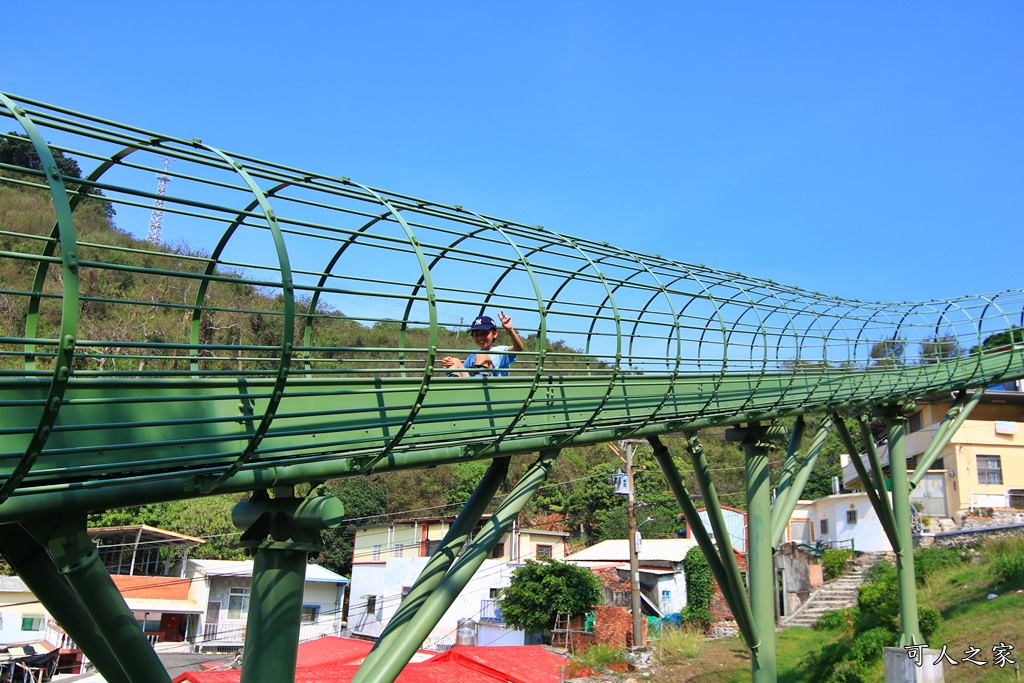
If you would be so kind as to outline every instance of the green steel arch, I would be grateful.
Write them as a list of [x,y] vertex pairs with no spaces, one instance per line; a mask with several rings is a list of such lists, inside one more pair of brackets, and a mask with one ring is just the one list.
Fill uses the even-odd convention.
[[[921,303],[876,303],[836,298],[747,276],[645,254],[289,167],[7,95],[1,112],[28,133],[47,171],[4,167],[6,185],[46,193],[58,210],[53,230],[3,231],[18,247],[3,256],[39,273],[33,286],[3,292],[22,316],[0,342],[3,446],[0,455],[0,522],[29,518],[58,498],[68,507],[85,510],[221,491],[232,491],[531,451],[568,444],[634,437],[888,401],[1024,377],[1019,327],[1024,323],[1024,293],[1018,291]],[[453,334],[461,319],[505,309],[529,344],[506,379],[446,378],[438,359],[467,349]],[[152,205],[160,155],[175,159],[165,208],[167,223],[190,242],[190,254],[125,241],[120,233],[78,235],[75,216],[96,189],[118,212],[118,226],[139,233]],[[142,306],[188,320],[175,330],[122,329],[117,339],[92,338],[96,311],[136,321]],[[168,292],[144,302],[118,298],[94,283],[117,277],[159,280]],[[277,340],[256,344],[203,331],[204,318],[277,329]],[[380,331],[372,348],[331,345],[331,327]],[[54,177],[53,154],[73,157],[86,179]],[[939,339],[961,352],[928,359],[919,352]],[[986,338],[1010,329],[1014,344],[984,348]],[[64,271],[58,292],[49,270],[60,263]],[[883,350],[899,346],[902,355],[888,358]],[[62,309],[59,326],[50,310]]]
[[[521,485],[520,507],[545,476],[554,452],[568,445],[641,438],[649,440],[673,487],[679,482],[658,435],[733,425],[766,469],[763,423],[781,417],[892,405],[926,394],[975,388],[1024,377],[1024,290],[915,303],[849,300],[611,245],[217,149],[199,140],[168,136],[0,92],[0,113],[24,138],[0,137],[33,148],[39,166],[0,164],[0,185],[51,213],[44,226],[11,221],[0,226],[0,260],[11,277],[0,285],[4,316],[0,352],[0,543],[19,543],[4,527],[26,524],[41,538],[58,538],[60,525],[40,529],[54,516],[226,492],[278,490],[301,483],[476,459],[495,460],[472,505],[482,511],[505,471],[509,454],[543,453]],[[507,377],[450,377],[440,364],[443,356],[467,354],[464,318],[507,311],[527,344]],[[181,247],[144,243],[128,236],[142,233],[158,198]],[[330,517],[329,505],[277,503],[253,495],[254,508],[267,515]],[[59,158],[75,159],[83,178],[60,174]],[[97,220],[105,205],[117,210],[115,230]],[[173,179],[166,197],[153,191],[160,172]],[[459,558],[450,573],[471,574],[473,559]],[[761,647],[751,624],[743,630],[753,651]],[[726,558],[716,569],[724,586],[731,570]],[[795,479],[797,436],[786,480]],[[707,468],[697,445],[694,469]],[[432,612],[442,608],[434,597],[423,597]],[[452,550],[465,541],[453,529]],[[513,519],[515,505],[495,517]],[[392,674],[369,667],[380,681]],[[293,578],[294,567],[273,567]]]

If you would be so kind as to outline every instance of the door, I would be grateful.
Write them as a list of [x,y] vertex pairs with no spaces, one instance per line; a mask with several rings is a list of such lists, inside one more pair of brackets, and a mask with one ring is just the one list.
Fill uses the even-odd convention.
[[927,473],[920,483],[911,493],[911,501],[923,503],[922,515],[932,517],[948,517],[948,511],[945,484],[945,473],[941,472]]

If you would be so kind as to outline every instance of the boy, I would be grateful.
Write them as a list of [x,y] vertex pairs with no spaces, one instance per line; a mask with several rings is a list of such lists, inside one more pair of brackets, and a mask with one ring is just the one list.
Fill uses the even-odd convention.
[[509,333],[512,343],[507,346],[493,346],[499,334],[497,327],[491,317],[483,316],[476,318],[470,328],[470,333],[480,352],[469,355],[465,362],[455,357],[445,357],[442,361],[442,367],[464,369],[468,368],[481,370],[477,372],[456,371],[452,373],[464,377],[474,375],[508,376],[507,370],[516,359],[515,352],[523,351],[525,347],[521,339],[514,329],[511,317],[505,315],[503,311],[499,311],[499,318],[502,327]]

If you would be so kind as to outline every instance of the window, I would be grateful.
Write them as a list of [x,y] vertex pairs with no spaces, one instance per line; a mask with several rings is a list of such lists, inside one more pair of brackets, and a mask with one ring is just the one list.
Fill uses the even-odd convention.
[[828,519],[821,519],[819,524],[820,530],[821,535],[828,535],[829,531]]
[[381,560],[382,546],[383,545],[377,544],[372,546],[372,562],[378,562]]
[[22,619],[21,630],[24,631],[42,631],[44,626],[44,619],[42,615],[23,615]]
[[393,552],[392,550],[393,557],[403,557],[404,553],[404,543],[395,543],[393,547]]
[[495,559],[499,559],[503,557],[505,553],[505,543],[499,543],[494,546],[491,552],[490,558]]
[[1017,509],[1024,509],[1024,489],[1010,489],[1007,491],[1008,499],[1008,504],[1010,508]]
[[245,618],[247,614],[250,591],[249,588],[234,587],[230,589],[228,604],[228,613],[227,618],[233,620],[240,620]]
[[376,611],[376,595],[367,596],[367,598],[365,613],[368,615],[374,615]]
[[920,411],[912,415],[911,415],[908,421],[908,433],[911,433],[922,430],[922,414]]
[[552,545],[542,545],[538,544],[536,547],[536,557],[543,557],[552,558]]
[[858,513],[856,509],[852,510],[848,510],[846,513],[846,518],[847,524],[852,525],[856,524],[858,520]]
[[303,605],[300,619],[301,623],[314,623],[318,621],[320,610],[319,605]]
[[667,607],[671,602],[671,590],[661,590],[661,607]]
[[428,540],[426,544],[426,552],[427,556],[432,556],[439,548],[441,544],[441,540]]
[[977,462],[978,484],[1002,484],[1003,482],[1001,467],[1001,456],[977,455]]
[[489,599],[495,600],[499,598],[501,589],[499,588],[489,588]]

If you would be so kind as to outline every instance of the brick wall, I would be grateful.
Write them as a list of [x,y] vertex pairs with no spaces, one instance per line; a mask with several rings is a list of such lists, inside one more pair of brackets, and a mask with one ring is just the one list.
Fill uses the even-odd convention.
[[[629,610],[623,607],[607,606],[597,606],[595,610],[594,633],[580,633],[583,629],[583,621],[581,617],[577,617],[572,620],[570,627],[573,631],[571,641],[573,651],[584,650],[591,645],[599,643],[613,647],[633,648],[632,625],[632,616]],[[642,645],[647,645],[647,621],[643,618],[641,625]]]
[[[713,579],[713,590],[710,607],[713,618],[712,628],[719,626],[723,626],[730,627],[735,626],[735,621],[732,613],[728,606],[717,581]],[[736,551],[735,556],[740,572],[746,572],[747,568],[747,560],[745,555],[737,552]]]

